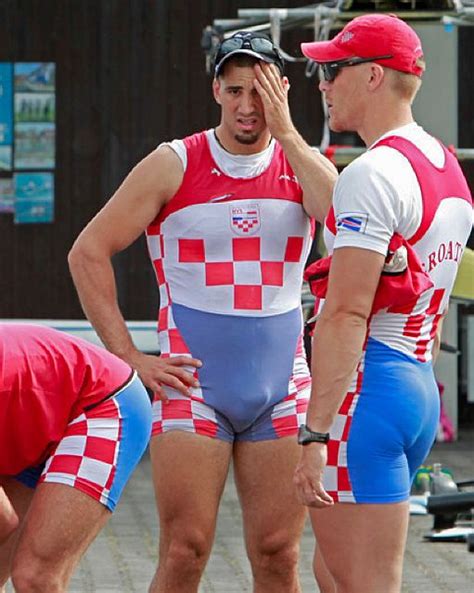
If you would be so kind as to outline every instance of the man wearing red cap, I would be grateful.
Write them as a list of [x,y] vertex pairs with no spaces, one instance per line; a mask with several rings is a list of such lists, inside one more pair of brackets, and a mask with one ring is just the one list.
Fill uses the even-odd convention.
[[[311,518],[322,559],[319,568],[330,571],[323,591],[378,593],[399,593],[401,584],[402,564],[408,521],[408,502],[411,479],[433,444],[439,415],[439,397],[432,370],[433,352],[461,256],[472,225],[472,201],[469,189],[455,157],[413,121],[411,105],[419,87],[424,68],[423,53],[419,38],[407,24],[392,15],[374,14],[355,18],[331,41],[302,44],[302,53],[319,64],[323,74],[319,87],[328,106],[330,128],[334,131],[356,131],[369,149],[343,171],[334,189],[333,206],[326,220],[325,239],[332,258],[325,302],[316,324],[313,346],[312,389],[306,423],[298,434],[303,453],[294,477],[300,500],[311,508]],[[428,276],[416,298],[402,302],[396,289],[382,308],[374,307],[374,297],[383,273],[398,273],[407,279],[414,256],[417,269]],[[394,237],[398,242],[396,259],[389,250]]]

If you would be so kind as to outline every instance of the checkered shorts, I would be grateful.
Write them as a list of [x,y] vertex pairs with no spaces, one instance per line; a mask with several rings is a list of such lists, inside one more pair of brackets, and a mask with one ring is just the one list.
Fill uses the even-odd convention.
[[277,403],[270,406],[261,414],[243,431],[237,433],[228,418],[202,399],[201,391],[198,387],[199,396],[186,397],[173,389],[167,389],[168,403],[164,403],[157,398],[153,403],[153,420],[152,437],[173,430],[179,430],[203,435],[231,442],[238,441],[257,441],[268,440],[296,435],[300,424],[305,422],[307,407],[310,395],[311,379],[307,372],[306,361],[304,357],[302,341],[300,340],[295,361],[294,373],[289,383],[289,394]]
[[148,443],[151,427],[151,414],[149,396],[136,375],[121,391],[93,408],[86,411],[70,422],[64,435],[44,465],[29,469],[17,476],[20,481],[31,487],[42,482],[66,484],[87,494],[113,511],[127,481],[140,459]]
[[[228,442],[269,440],[297,434],[298,427],[305,419],[311,381],[300,331],[301,313],[299,307],[282,315],[259,319],[258,336],[250,342],[245,340],[246,333],[255,331],[253,319],[211,314],[177,305],[164,307],[163,302],[159,320],[159,335],[162,358],[178,356],[191,357],[191,352],[203,361],[203,368],[198,370],[191,366],[181,367],[201,382],[201,386],[190,388],[191,397],[187,397],[167,385],[162,386],[168,398],[167,404],[156,398],[153,404],[153,436],[172,430],[181,430],[220,439]],[[255,374],[249,360],[259,360],[259,371]],[[281,344],[279,338],[287,331],[287,343]],[[225,362],[232,357],[235,362],[230,369]],[[265,342],[271,339],[273,345],[271,350]],[[227,341],[228,332],[232,334],[232,342]],[[292,340],[296,341],[292,351]]]

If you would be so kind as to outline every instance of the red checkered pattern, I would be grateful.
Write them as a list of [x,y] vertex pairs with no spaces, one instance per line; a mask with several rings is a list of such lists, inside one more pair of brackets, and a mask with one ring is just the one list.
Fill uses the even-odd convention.
[[311,379],[308,368],[302,338],[300,336],[297,346],[293,371],[293,375],[289,383],[288,395],[278,404],[274,408],[272,414],[272,425],[278,437],[297,435],[298,427],[305,422],[306,414],[311,388]]
[[[181,430],[216,438],[219,428],[219,421],[213,408],[206,404],[202,399],[202,391],[199,397],[185,397],[175,390],[165,387],[169,400],[167,404],[163,404],[157,397],[153,403],[153,422],[152,435],[157,435],[172,430]],[[305,422],[307,407],[310,395],[311,381],[304,351],[303,341],[301,337],[298,342],[293,371],[293,375],[289,383],[289,393],[282,401],[274,406],[271,416],[272,425],[278,437],[291,436],[296,435],[299,425]]]
[[[176,326],[172,313],[170,289],[163,270],[164,240],[162,235],[158,234],[154,237],[153,245],[156,252],[150,254],[152,258],[159,286],[160,298],[160,308],[158,316],[158,339],[160,347],[161,356],[166,357],[185,355],[191,357],[189,350],[182,336]],[[185,261],[194,263],[203,261],[204,247],[204,241],[184,240],[180,245],[180,256]],[[193,388],[193,395],[198,399],[202,399],[202,393],[200,388]],[[194,367],[188,366],[181,367],[193,374],[197,379],[197,371]]]
[[175,390],[167,389],[167,394],[169,398],[168,403],[164,404],[156,397],[152,407],[153,415],[152,436],[158,435],[171,430],[179,430],[207,436],[214,438],[216,436],[218,428],[217,418],[213,409],[202,401],[184,396]]
[[359,364],[351,386],[339,410],[331,429],[331,437],[327,447],[328,456],[327,465],[324,472],[324,486],[326,490],[333,498],[335,502],[355,502],[354,496],[348,470],[347,455],[347,444],[353,416],[361,390],[362,384],[364,364],[364,356]]
[[[165,300],[165,304],[161,303],[158,320],[158,335],[161,355],[163,358],[177,356],[192,356],[183,338],[174,321],[171,305],[166,303],[170,302]],[[203,401],[202,391],[200,387],[192,387],[190,390],[195,401]],[[170,399],[180,394],[175,390],[163,384],[163,388]],[[197,379],[198,377],[198,372],[196,368],[192,366],[182,366],[181,368],[190,373]]]
[[233,261],[260,261],[261,255],[261,240],[258,236],[254,238],[233,238],[232,243]]
[[158,320],[158,334],[160,349],[162,356],[181,355],[190,355],[189,351],[180,333],[175,324],[172,312],[172,306],[166,303],[161,303]]
[[179,261],[183,263],[201,263],[205,262],[205,249],[204,240],[200,239],[179,239],[178,243],[179,255]]
[[259,220],[257,219],[249,219],[251,220],[234,221],[233,224],[240,230],[244,233],[248,233],[254,229],[255,227],[259,225]]
[[[403,335],[413,341],[413,352],[417,360],[421,362],[425,362],[431,358],[431,349],[434,338],[436,334],[439,322],[442,316],[442,305],[445,293],[445,289],[435,289],[422,296],[420,300],[422,305],[422,310],[418,314],[419,306],[407,317],[403,330]],[[426,304],[426,299],[430,300],[427,307]]]
[[[206,255],[205,241],[201,239],[178,239],[178,260],[181,265],[204,265],[205,287],[233,286],[233,310],[263,310],[264,287],[283,287],[286,267],[296,264],[300,264],[303,255],[304,243],[304,237],[288,237],[280,261],[271,261],[262,259],[261,237],[233,237],[232,242],[232,261],[209,261]],[[154,264],[158,281],[160,285],[166,284],[161,261],[154,260]],[[165,300],[169,303],[169,287],[166,288]],[[162,236],[159,242],[162,246]]]
[[105,505],[107,504],[115,473],[120,444],[122,425],[119,405],[114,397],[98,406],[80,415],[69,424],[64,436],[48,460],[41,476],[41,481],[66,484],[83,492]]

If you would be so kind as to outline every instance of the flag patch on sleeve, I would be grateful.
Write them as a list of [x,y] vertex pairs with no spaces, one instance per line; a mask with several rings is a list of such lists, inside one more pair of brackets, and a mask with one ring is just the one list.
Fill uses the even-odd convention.
[[345,212],[338,215],[336,219],[336,229],[339,230],[340,229],[349,230],[354,232],[365,233],[368,221],[368,213],[354,212]]

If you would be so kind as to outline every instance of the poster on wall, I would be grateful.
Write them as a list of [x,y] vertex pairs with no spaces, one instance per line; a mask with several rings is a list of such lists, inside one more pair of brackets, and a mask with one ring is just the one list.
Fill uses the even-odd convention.
[[0,178],[0,213],[13,213],[15,210],[15,195],[13,178]]
[[54,221],[54,178],[52,173],[48,172],[39,172],[37,173],[15,173],[14,178],[15,206],[15,215],[14,219],[15,223],[49,223]]
[[0,62],[0,171],[10,171],[12,167],[13,122],[13,65],[10,63]]
[[54,168],[55,164],[55,67],[54,63],[14,63],[14,119],[15,123],[14,132],[15,139],[14,168],[22,170],[29,169],[41,169]]

